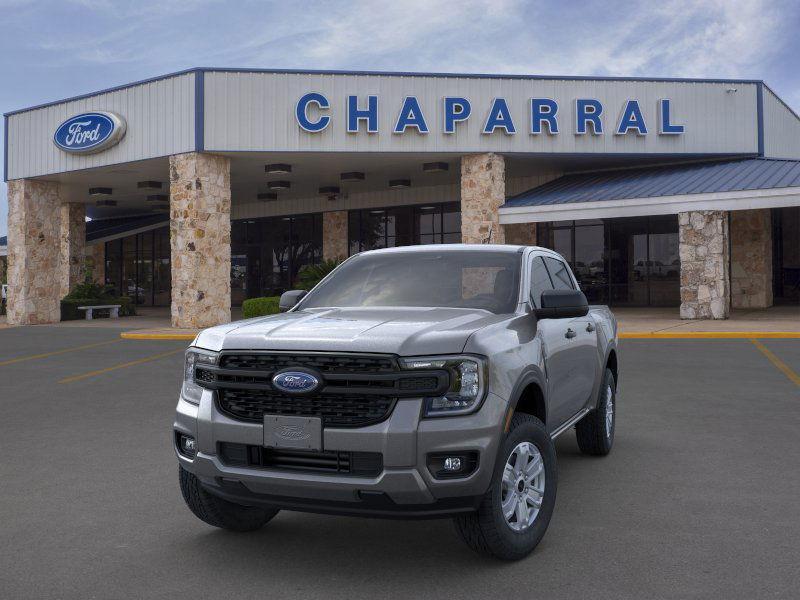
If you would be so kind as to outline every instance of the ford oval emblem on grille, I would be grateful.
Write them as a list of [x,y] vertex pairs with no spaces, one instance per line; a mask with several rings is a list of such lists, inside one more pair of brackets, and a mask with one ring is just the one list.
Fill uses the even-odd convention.
[[320,384],[320,380],[310,373],[301,371],[283,371],[276,374],[272,379],[272,384],[279,390],[289,393],[296,393],[296,394],[312,392],[318,388]]

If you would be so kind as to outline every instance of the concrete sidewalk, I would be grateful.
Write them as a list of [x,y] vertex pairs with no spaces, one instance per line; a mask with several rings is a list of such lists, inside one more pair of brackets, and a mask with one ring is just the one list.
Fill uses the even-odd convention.
[[[724,320],[681,320],[676,308],[618,308],[612,309],[620,325],[620,338],[750,338],[755,337],[766,338],[775,337],[800,338],[800,306],[782,306],[759,310],[734,311],[730,319]],[[133,328],[121,335],[128,339],[182,339],[191,340],[197,334],[197,330],[181,330],[169,328],[166,318],[162,327]],[[234,311],[234,321],[238,317]]]
[[[779,306],[766,309],[733,311],[730,320],[680,320],[677,308],[629,308],[619,307],[612,309],[620,325],[620,337],[625,338],[762,338],[777,337],[800,338],[800,306]],[[177,329],[170,327],[169,307],[139,307],[137,316],[114,319],[99,318],[89,321],[81,320],[61,322],[58,327],[125,329],[120,335],[127,339],[170,339],[192,341],[198,330],[186,329]],[[242,319],[241,308],[232,308],[233,321]],[[6,327],[4,315],[0,320],[0,328]]]

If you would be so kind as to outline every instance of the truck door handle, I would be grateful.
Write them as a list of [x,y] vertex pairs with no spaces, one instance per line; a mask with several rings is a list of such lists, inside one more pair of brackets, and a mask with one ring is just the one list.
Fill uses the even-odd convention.
[[576,337],[576,335],[577,335],[573,329],[569,328],[568,328],[565,334],[565,338],[570,339]]
[[587,324],[586,331],[590,333],[595,331],[595,327],[591,322]]

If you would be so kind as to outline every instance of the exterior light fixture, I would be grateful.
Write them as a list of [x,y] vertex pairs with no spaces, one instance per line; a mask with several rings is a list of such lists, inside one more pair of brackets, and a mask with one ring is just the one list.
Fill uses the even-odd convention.
[[340,174],[340,178],[342,182],[357,182],[364,181],[366,175],[362,172],[345,172]]
[[169,196],[162,194],[155,194],[153,195],[149,195],[145,198],[147,202],[169,202]]
[[269,164],[265,165],[265,172],[269,174],[287,174],[292,172],[292,168],[290,164],[276,163],[274,164]]
[[440,172],[445,172],[449,170],[449,164],[445,162],[431,162],[427,163],[424,163],[422,168],[423,172],[427,173]]
[[287,181],[277,180],[279,181],[271,181],[267,183],[267,187],[271,190],[285,190],[291,188],[291,182]]
[[263,201],[273,201],[278,199],[277,193],[273,192],[266,192],[257,194],[257,199]]
[[113,188],[101,187],[96,187],[94,188],[89,188],[88,192],[90,196],[94,196],[111,195],[113,191]]
[[407,188],[411,186],[411,181],[408,179],[397,179],[393,180],[389,180],[388,185],[391,188],[397,189],[402,188]]
[[137,183],[137,189],[162,189],[162,183],[158,181],[141,181]]
[[117,201],[113,200],[109,200],[108,199],[104,200],[100,200],[96,201],[96,206],[101,207],[112,207],[117,206]]
[[337,186],[323,186],[319,188],[319,194],[326,195],[335,195],[340,193],[340,188]]

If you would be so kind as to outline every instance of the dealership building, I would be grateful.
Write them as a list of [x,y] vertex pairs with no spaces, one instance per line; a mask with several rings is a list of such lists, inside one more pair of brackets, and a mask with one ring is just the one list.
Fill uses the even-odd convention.
[[8,322],[14,324],[58,322],[60,301],[87,274],[146,306],[170,306],[174,327],[202,327],[230,320],[231,308],[249,297],[275,295],[292,287],[300,266],[376,248],[413,244],[482,243],[534,244],[555,249],[569,261],[590,301],[614,306],[671,307],[684,318],[726,318],[731,310],[800,302],[800,118],[762,81],[208,69],[194,69],[5,114],[5,179],[8,183]]

